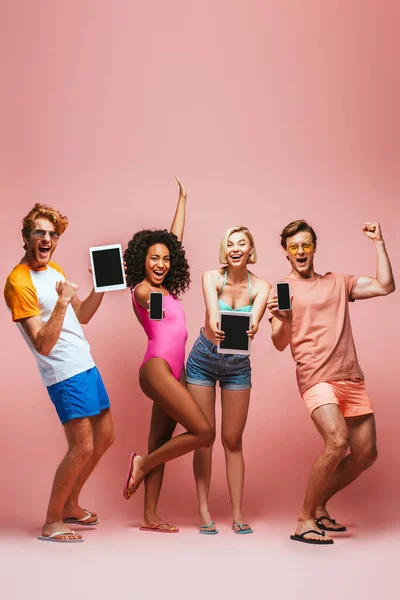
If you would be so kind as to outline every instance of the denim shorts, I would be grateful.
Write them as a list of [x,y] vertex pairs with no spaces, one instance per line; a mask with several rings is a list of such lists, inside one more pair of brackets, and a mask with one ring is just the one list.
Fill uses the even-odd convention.
[[60,382],[47,387],[48,393],[55,407],[61,423],[63,424],[74,418],[83,418],[98,415],[101,411],[110,407],[109,399],[98,369],[94,367]]
[[202,329],[200,335],[195,342],[187,360],[186,369],[186,381],[191,384],[208,387],[215,387],[218,380],[221,388],[227,390],[246,390],[251,388],[251,369],[250,360],[248,355],[229,354],[221,354],[217,352],[217,346],[205,337]]

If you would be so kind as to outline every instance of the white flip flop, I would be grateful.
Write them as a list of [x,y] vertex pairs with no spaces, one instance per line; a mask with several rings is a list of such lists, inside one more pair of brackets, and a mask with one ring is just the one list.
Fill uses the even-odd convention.
[[93,526],[98,524],[99,522],[99,518],[95,521],[88,523],[85,522],[93,516],[88,510],[84,509],[83,509],[86,514],[86,516],[81,518],[69,517],[62,520],[66,523],[70,523],[88,526]]
[[62,543],[71,543],[84,542],[84,538],[76,539],[57,539],[56,536],[74,534],[76,533],[73,531],[59,531],[53,533],[48,536],[38,536],[38,540],[42,541],[46,541]]

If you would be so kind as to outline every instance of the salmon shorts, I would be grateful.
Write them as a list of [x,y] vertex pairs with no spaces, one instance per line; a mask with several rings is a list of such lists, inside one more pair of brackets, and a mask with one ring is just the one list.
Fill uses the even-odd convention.
[[307,389],[302,396],[311,415],[315,409],[327,404],[335,404],[339,406],[341,413],[344,417],[355,417],[372,413],[374,412],[369,398],[366,389],[364,380],[358,378],[356,379],[347,379],[336,381],[321,382]]

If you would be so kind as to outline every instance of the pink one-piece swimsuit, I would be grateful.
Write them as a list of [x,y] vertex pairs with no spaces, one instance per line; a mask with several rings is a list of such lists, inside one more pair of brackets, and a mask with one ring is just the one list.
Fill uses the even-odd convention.
[[163,358],[169,364],[172,374],[178,381],[184,368],[185,350],[187,335],[184,310],[180,302],[171,295],[163,296],[163,308],[165,311],[165,317],[160,321],[150,320],[147,309],[142,308],[135,299],[134,290],[132,290],[132,299],[136,310],[148,338],[148,346],[140,368],[151,358]]

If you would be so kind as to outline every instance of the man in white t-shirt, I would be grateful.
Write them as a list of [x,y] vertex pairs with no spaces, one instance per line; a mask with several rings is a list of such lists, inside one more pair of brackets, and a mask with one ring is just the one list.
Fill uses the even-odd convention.
[[99,522],[98,515],[79,506],[79,495],[83,486],[101,457],[113,442],[114,436],[109,399],[99,373],[91,356],[90,349],[82,331],[81,323],[88,323],[99,307],[104,294],[92,291],[84,301],[79,300],[77,293],[78,286],[68,281],[62,269],[51,260],[60,236],[68,226],[68,220],[54,209],[41,204],[36,204],[23,221],[22,235],[24,242],[25,255],[8,277],[4,291],[5,299],[13,318],[36,359],[41,376],[65,430],[69,448],[56,472],[40,540],[60,542],[82,542],[83,538],[71,530],[65,523],[93,526]]

